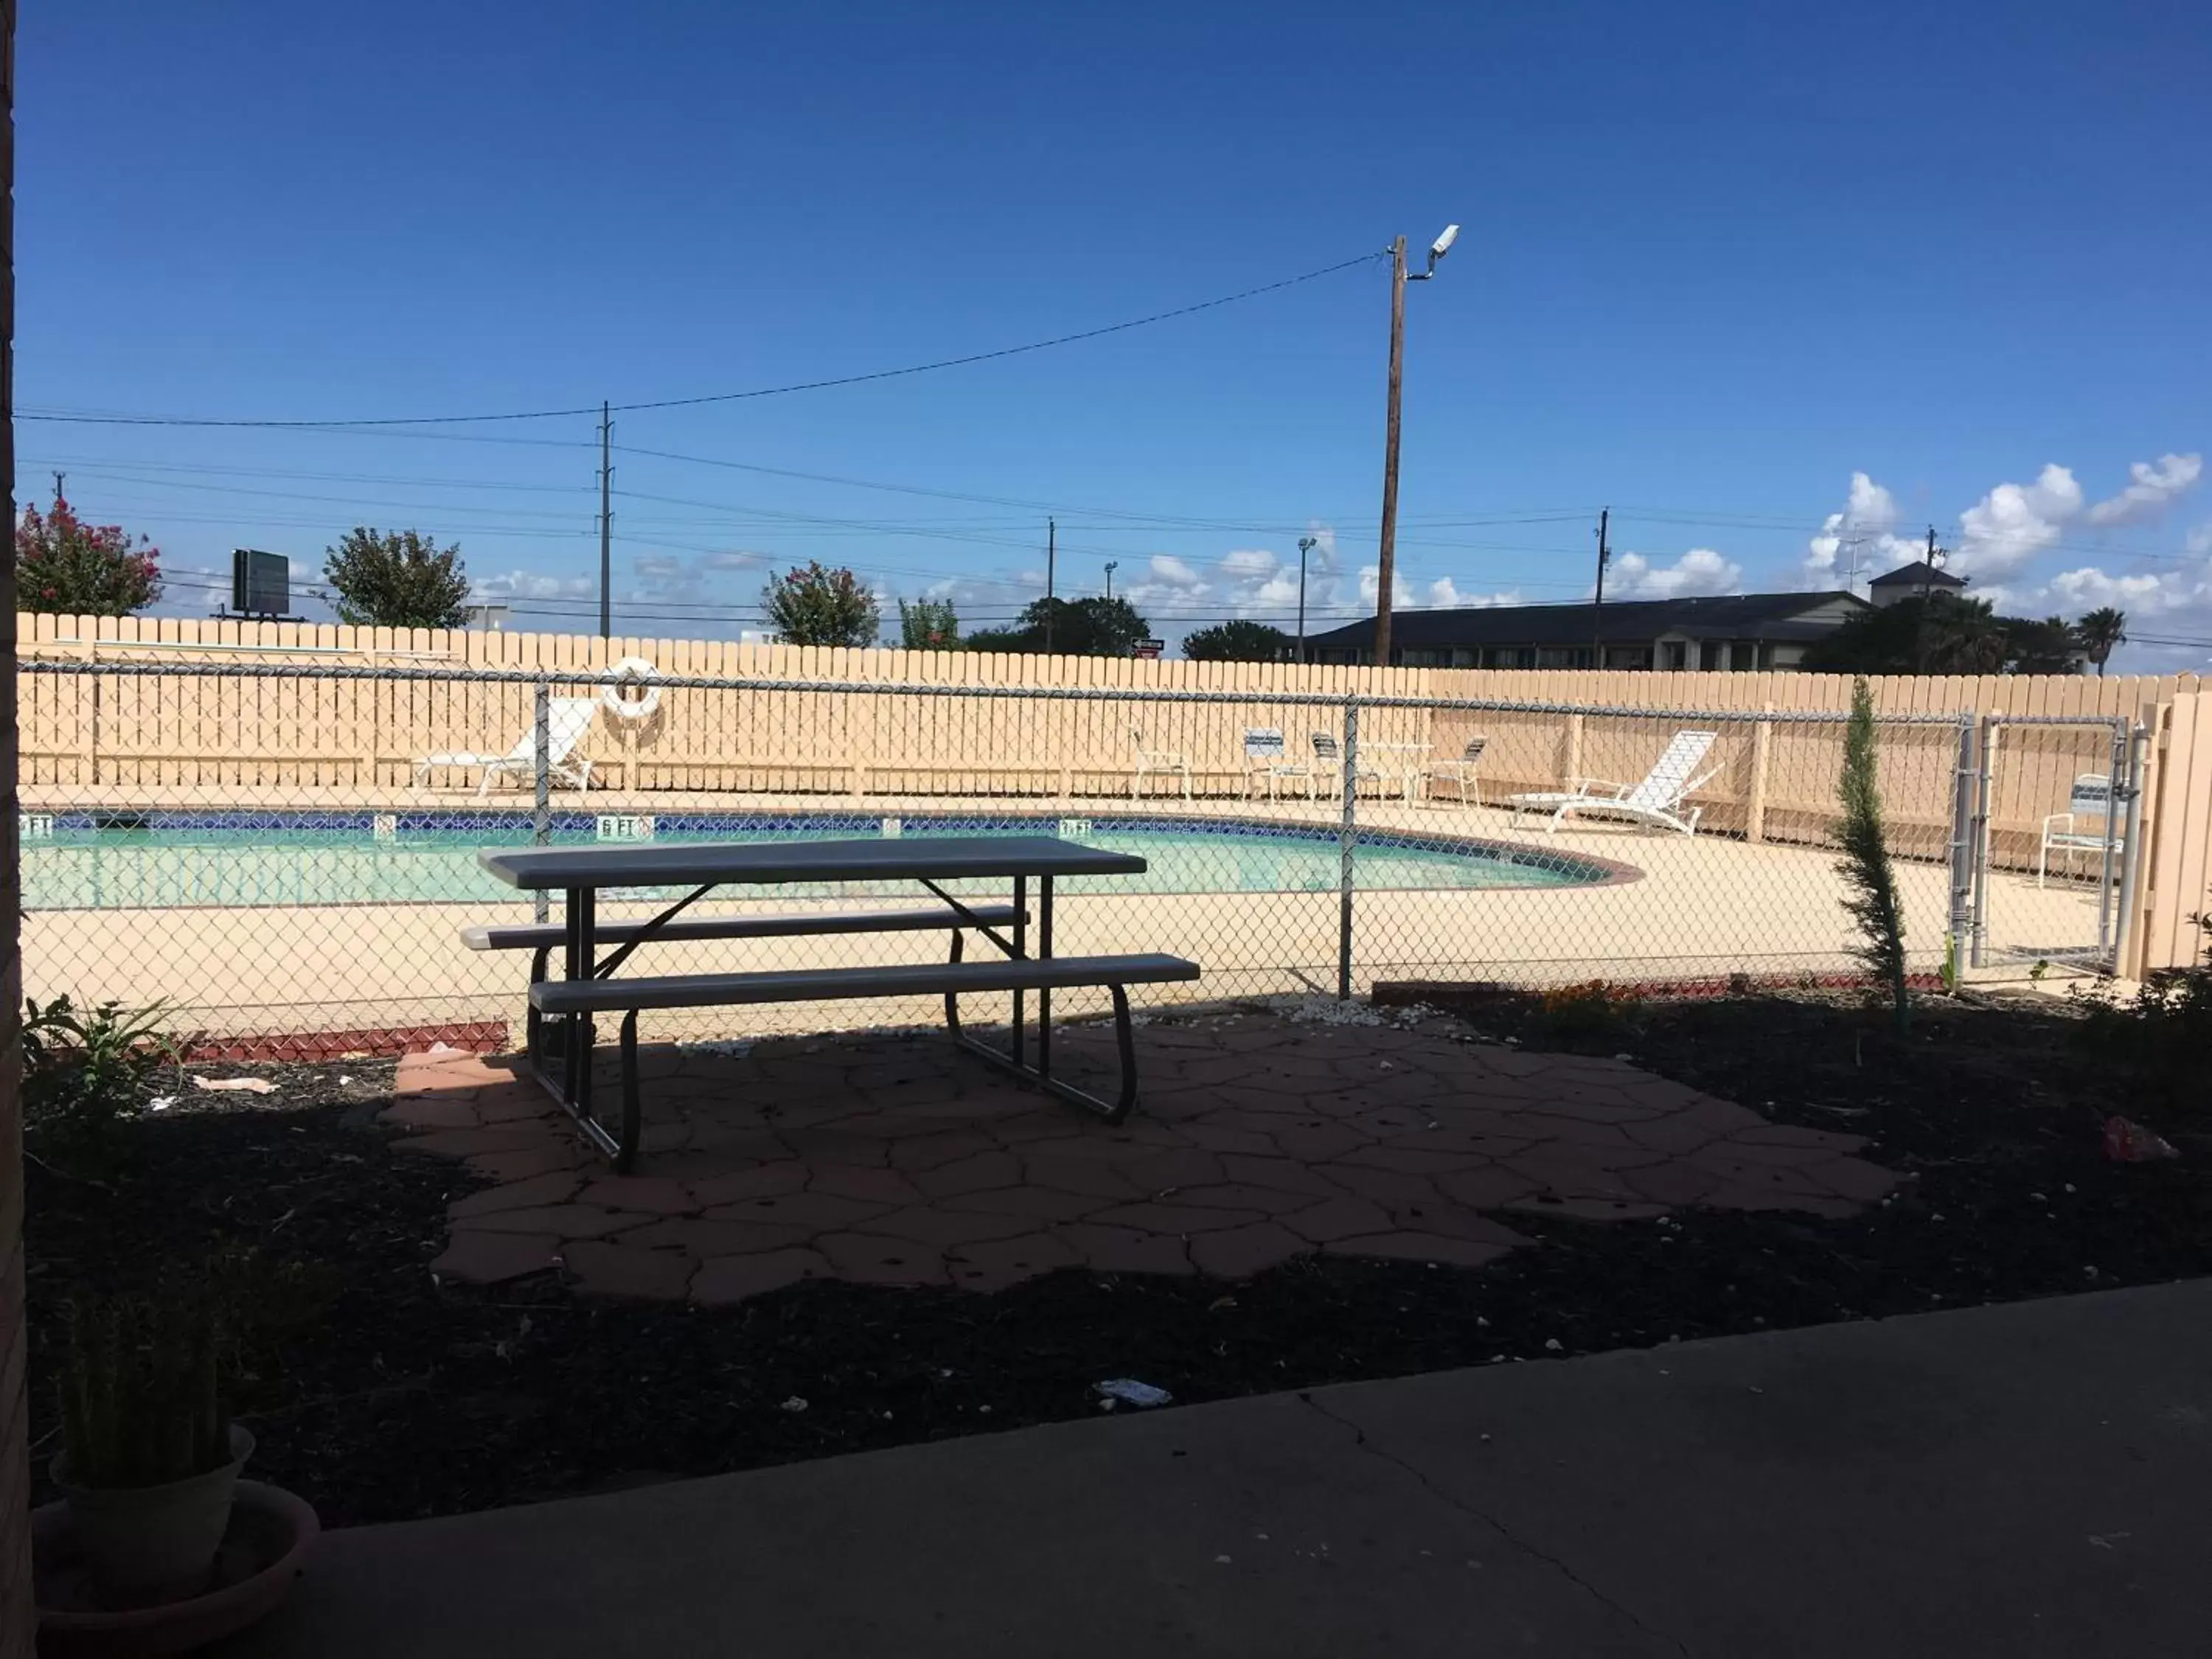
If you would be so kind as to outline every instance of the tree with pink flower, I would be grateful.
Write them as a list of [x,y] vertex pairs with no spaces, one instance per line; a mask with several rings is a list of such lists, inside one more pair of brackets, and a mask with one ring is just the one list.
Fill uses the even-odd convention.
[[79,518],[68,502],[58,495],[48,513],[27,505],[16,529],[16,573],[19,607],[27,611],[76,615],[124,616],[141,611],[158,599],[162,591],[158,551],[144,536],[136,541],[119,526],[91,526]]

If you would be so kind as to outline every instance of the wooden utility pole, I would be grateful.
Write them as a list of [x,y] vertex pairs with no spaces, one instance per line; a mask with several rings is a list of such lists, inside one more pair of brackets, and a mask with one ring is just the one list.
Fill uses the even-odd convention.
[[1602,669],[1604,663],[1601,619],[1605,578],[1609,559],[1608,529],[1610,507],[1601,509],[1600,523],[1597,532],[1598,549],[1593,617],[1593,668]]
[[1395,538],[1398,491],[1405,297],[1407,279],[1406,239],[1402,234],[1396,238],[1392,247],[1391,323],[1389,361],[1386,461],[1379,538],[1377,603],[1373,650],[1376,665],[1388,666],[1390,658],[1393,586],[1395,576]]
[[600,566],[599,636],[604,640],[611,636],[611,408],[603,401],[602,420],[599,434],[601,466],[599,471],[600,510],[599,521]]
[[1048,575],[1045,614],[1044,641],[1046,654],[1052,654],[1054,646],[1054,621],[1056,563],[1056,520],[1048,517]]
[[54,501],[58,505],[64,500],[64,489],[65,471],[56,471],[52,473],[54,482]]

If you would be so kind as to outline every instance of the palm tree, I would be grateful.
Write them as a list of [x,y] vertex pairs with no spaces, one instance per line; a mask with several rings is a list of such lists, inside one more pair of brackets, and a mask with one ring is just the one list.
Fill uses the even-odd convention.
[[2002,668],[2009,653],[2010,642],[2007,630],[1988,601],[1938,593],[1923,602],[1918,672],[1942,674],[1992,674]]
[[2087,613],[2074,624],[2075,634],[2087,659],[2095,665],[2099,677],[2103,677],[2107,659],[2117,646],[2126,642],[2124,612],[2114,608],[2103,607]]

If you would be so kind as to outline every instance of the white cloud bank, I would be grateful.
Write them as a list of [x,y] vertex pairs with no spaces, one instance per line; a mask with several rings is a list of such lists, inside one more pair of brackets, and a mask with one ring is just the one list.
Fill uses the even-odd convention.
[[1844,508],[1827,515],[1819,533],[1810,539],[1800,571],[1807,586],[1817,589],[1832,589],[1840,582],[1856,583],[1921,556],[1924,550],[1895,534],[1900,511],[1893,493],[1863,471],[1853,472]]
[[1726,595],[1741,592],[1742,567],[1710,547],[1688,550],[1671,565],[1656,565],[1643,555],[1628,551],[1613,560],[1607,584],[1608,597],[1622,599],[1656,599]]
[[2203,470],[2201,454],[2166,453],[2155,463],[2135,462],[2130,467],[2131,482],[2116,495],[2090,506],[2085,516],[2091,525],[2111,526],[2154,522],[2162,517],[2173,501],[2196,486]]
[[1999,579],[2012,575],[2059,540],[2066,524],[2081,513],[2084,501],[2082,489],[2069,468],[2047,463],[2033,484],[2000,483],[1960,516],[1961,535],[1948,567],[1954,574]]

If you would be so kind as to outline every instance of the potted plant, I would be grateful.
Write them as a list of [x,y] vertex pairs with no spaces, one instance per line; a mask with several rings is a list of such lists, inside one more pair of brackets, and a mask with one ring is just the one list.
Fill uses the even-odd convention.
[[154,1300],[134,1296],[78,1305],[70,1314],[68,1356],[61,1381],[63,1448],[52,1473],[66,1501],[73,1539],[103,1604],[118,1608],[148,1607],[197,1595],[204,1589],[229,1520],[240,1468],[252,1450],[252,1436],[230,1421],[222,1398],[218,1359],[222,1330],[216,1302],[204,1286],[170,1284]]

